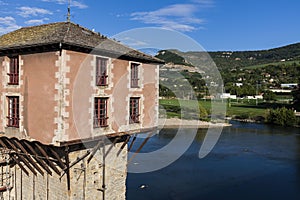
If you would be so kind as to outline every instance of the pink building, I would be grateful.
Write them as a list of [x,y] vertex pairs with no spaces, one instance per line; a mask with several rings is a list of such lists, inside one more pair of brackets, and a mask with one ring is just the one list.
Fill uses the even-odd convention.
[[[161,61],[137,51],[124,46],[99,34],[72,23],[63,22],[23,28],[0,37],[1,82],[0,89],[1,96],[0,131],[12,136],[20,138],[30,138],[46,144],[54,144],[106,134],[132,131],[155,127],[157,123],[158,90],[158,65]],[[78,133],[78,131],[85,131],[85,133]]]
[[[72,186],[72,176],[70,179],[70,153],[75,152],[79,155],[83,150],[82,146],[83,142],[90,142],[91,148],[95,148],[96,144],[105,137],[116,143],[128,140],[128,136],[133,133],[151,130],[157,126],[158,116],[158,95],[159,65],[164,62],[153,57],[127,47],[98,33],[89,30],[71,22],[61,22],[23,28],[0,36],[0,62],[1,66],[0,75],[0,144],[5,152],[11,151],[9,162],[13,163],[10,168],[15,167],[15,180],[18,180],[17,174],[18,170],[40,174],[56,172],[57,176],[63,173],[68,174],[66,181],[69,191]],[[38,156],[45,157],[47,161],[33,158]]]

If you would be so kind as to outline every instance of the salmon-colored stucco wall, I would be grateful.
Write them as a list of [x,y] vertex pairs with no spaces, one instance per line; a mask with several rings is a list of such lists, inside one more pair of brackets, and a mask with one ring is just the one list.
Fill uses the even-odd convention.
[[56,105],[55,99],[55,93],[58,93],[55,89],[55,84],[57,81],[54,74],[58,71],[58,67],[55,66],[55,63],[59,56],[54,52],[49,53],[43,53],[27,55],[21,56],[23,61],[24,79],[24,89],[23,87],[24,95],[24,127],[30,137],[43,143],[51,143],[53,137],[54,131],[57,127],[54,121],[56,114],[54,109]]
[[144,87],[143,94],[145,99],[144,104],[144,110],[142,111],[144,114],[144,124],[142,124],[146,127],[150,127],[157,126],[158,108],[158,77],[159,75],[155,73],[158,73],[157,65],[153,65],[145,64],[143,65],[144,75]]
[[126,100],[126,98],[129,92],[128,86],[129,82],[128,77],[128,70],[129,62],[127,61],[115,59],[113,62],[114,67],[112,71],[113,75],[114,73],[113,79],[114,87],[112,92],[113,94],[113,100],[112,104],[113,110],[111,114],[113,117],[113,123],[112,123],[114,132],[118,132],[120,127],[121,126],[127,124],[127,121],[128,109],[125,109],[128,107],[128,103]]
[[65,130],[69,140],[84,138],[88,138],[92,136],[91,129],[91,124],[90,120],[92,103],[90,102],[90,98],[93,92],[91,85],[92,78],[91,73],[92,69],[91,62],[93,57],[87,54],[71,51],[67,51],[66,54],[69,58],[66,64],[70,68],[70,72],[66,74],[66,78],[69,78],[70,82],[65,88],[70,91],[66,99],[69,103],[68,108],[67,106],[65,111],[69,113],[69,117],[65,119],[69,125],[69,129]]
[[[13,128],[7,128],[7,111],[8,107],[7,100],[7,96],[19,96],[20,98],[21,90],[20,88],[21,80],[19,85],[9,85],[8,82],[8,77],[7,73],[9,73],[8,68],[10,60],[9,57],[2,57],[1,60],[1,82],[0,91],[1,97],[0,101],[1,105],[1,115],[0,113],[1,119],[1,128],[0,130],[6,134],[8,136],[12,136],[16,135],[16,137],[20,137],[20,133],[19,129]],[[20,121],[20,125],[21,127],[23,122],[21,119]],[[20,101],[20,104],[22,104],[22,101]]]
[[[70,89],[70,93],[67,98],[70,106],[66,109],[69,114],[68,123],[70,125],[67,131],[69,141],[70,140],[86,138],[97,135],[124,131],[122,127],[127,126],[125,131],[131,131],[132,128],[136,128],[138,126],[129,126],[129,97],[141,97],[141,106],[140,110],[143,114],[141,116],[141,122],[138,128],[148,128],[156,126],[157,106],[158,89],[157,82],[158,75],[156,69],[157,65],[141,64],[140,75],[141,83],[142,88],[134,89],[130,88],[130,62],[128,61],[117,59],[110,59],[108,70],[108,80],[109,82],[107,87],[101,87],[95,86],[95,64],[94,66],[95,56],[85,54],[71,51],[67,51],[67,56],[70,56],[67,64],[70,68],[70,73],[67,73],[67,78],[70,78],[70,83],[67,88]],[[92,124],[93,108],[93,101],[94,97],[108,97],[108,116],[109,128],[94,129]]]

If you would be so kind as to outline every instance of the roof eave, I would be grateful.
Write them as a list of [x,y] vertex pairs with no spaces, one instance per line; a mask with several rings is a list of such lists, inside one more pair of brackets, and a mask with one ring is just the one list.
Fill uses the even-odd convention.
[[124,60],[140,62],[146,63],[157,64],[165,64],[165,62],[164,61],[157,58],[149,58],[149,59],[142,57],[138,57],[130,55],[127,53],[122,53],[114,51],[111,51],[104,49],[91,46],[88,46],[70,43],[65,42],[61,44],[63,49],[73,50],[81,52],[87,53],[87,52],[91,54],[107,56],[107,57],[116,58]]
[[37,53],[45,52],[56,51],[60,49],[59,42],[53,42],[51,43],[46,43],[42,45],[40,44],[24,45],[12,46],[8,47],[0,48],[0,56],[4,56],[21,55]]
[[105,50],[105,49],[96,48],[96,47],[82,45],[65,42],[56,41],[51,43],[42,44],[21,45],[8,47],[4,48],[0,48],[0,56],[7,56],[20,55],[45,52],[57,51],[62,49],[71,50],[79,52],[88,53],[107,56],[109,57],[121,59],[152,64],[165,64],[165,62],[159,59],[155,58],[151,58],[137,57],[130,55],[126,54],[128,53],[123,54],[118,52]]

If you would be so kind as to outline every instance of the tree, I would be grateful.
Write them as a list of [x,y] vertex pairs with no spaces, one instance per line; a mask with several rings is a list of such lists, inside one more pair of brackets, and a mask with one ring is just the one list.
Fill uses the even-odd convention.
[[172,90],[171,90],[167,87],[166,87],[163,85],[159,84],[159,94],[160,96],[169,98],[171,97],[175,97],[175,95]]
[[273,92],[269,90],[266,90],[263,95],[263,99],[267,101],[272,101],[276,100],[276,94]]
[[295,109],[300,110],[300,83],[299,83],[296,89],[292,91],[293,98],[294,102],[294,107]]
[[208,114],[206,109],[200,104],[199,105],[199,116],[200,120],[208,121],[207,120]]
[[294,112],[292,109],[288,109],[284,107],[280,108],[274,109],[269,110],[268,114],[266,119],[268,123],[274,124],[282,126],[292,126],[296,124],[297,120]]
[[252,96],[256,95],[256,90],[254,86],[250,85],[244,85],[241,87],[235,87],[237,95],[242,96]]

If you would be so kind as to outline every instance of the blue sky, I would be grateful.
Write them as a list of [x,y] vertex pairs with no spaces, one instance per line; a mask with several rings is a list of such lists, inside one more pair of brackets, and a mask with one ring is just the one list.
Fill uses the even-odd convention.
[[[94,30],[110,37],[124,31],[136,28],[153,27],[160,27],[175,30],[192,38],[204,47],[204,49],[211,51],[222,50],[254,50],[267,49],[293,43],[300,42],[300,28],[299,24],[300,0],[171,0],[163,0],[159,1],[151,0],[71,0],[71,7],[72,21],[90,29]],[[0,0],[0,34],[17,29],[21,27],[61,21],[65,21],[66,17],[68,0]]]

